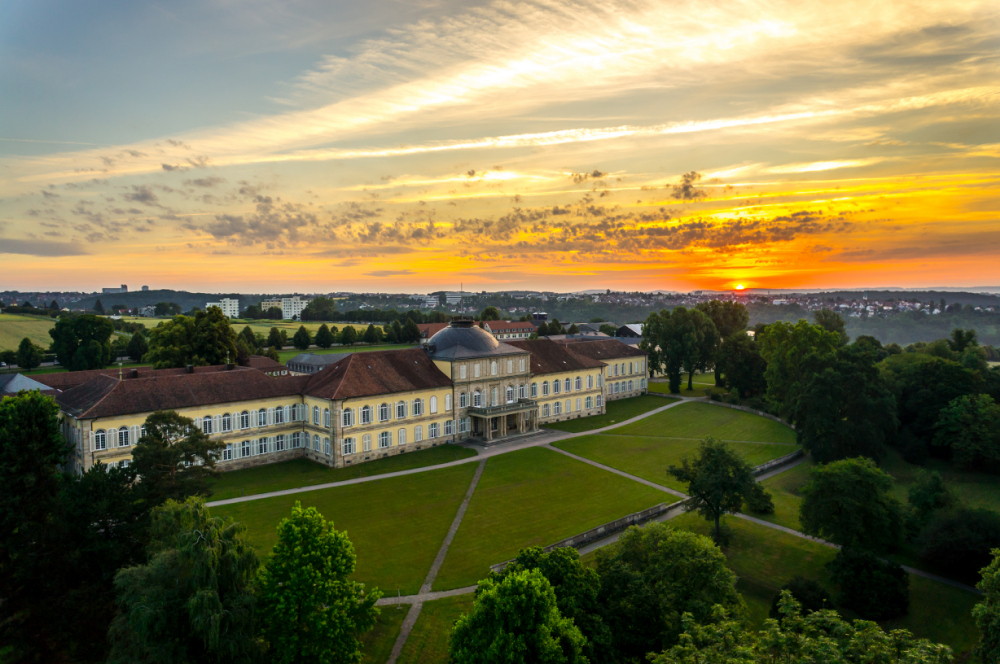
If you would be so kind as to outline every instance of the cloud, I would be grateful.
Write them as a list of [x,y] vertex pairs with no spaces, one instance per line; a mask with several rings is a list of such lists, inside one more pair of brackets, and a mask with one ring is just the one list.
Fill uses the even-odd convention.
[[134,185],[130,188],[133,190],[122,195],[125,200],[141,203],[147,205],[158,205],[158,198],[148,186],[138,186]]
[[606,176],[608,174],[597,169],[595,169],[589,173],[572,173],[570,176],[572,180],[575,184],[580,184],[589,179],[600,179]]
[[693,201],[707,196],[707,193],[703,190],[696,188],[695,184],[702,179],[702,175],[694,171],[691,171],[682,175],[679,184],[673,185],[672,190],[672,198],[685,201]]
[[49,258],[56,257],[77,256],[86,254],[82,247],[75,243],[57,242],[45,240],[27,239],[15,239],[5,238],[0,243],[0,254],[11,254],[28,255]]
[[205,188],[211,188],[218,184],[225,182],[225,179],[217,176],[210,176],[210,177],[185,180],[184,183],[189,186],[193,186]]
[[402,276],[414,274],[413,270],[405,269],[407,270],[377,270],[364,273],[365,276],[376,277],[387,277]]

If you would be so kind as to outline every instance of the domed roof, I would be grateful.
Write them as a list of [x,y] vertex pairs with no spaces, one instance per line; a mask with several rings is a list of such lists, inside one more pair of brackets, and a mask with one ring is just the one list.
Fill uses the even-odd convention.
[[430,338],[426,347],[429,356],[433,359],[457,359],[509,354],[523,352],[516,348],[499,342],[493,335],[478,326],[473,320],[455,320],[447,327],[439,331]]

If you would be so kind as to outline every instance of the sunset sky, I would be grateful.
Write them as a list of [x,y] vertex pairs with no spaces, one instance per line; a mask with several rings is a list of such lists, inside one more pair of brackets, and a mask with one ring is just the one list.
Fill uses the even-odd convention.
[[982,2],[765,1],[583,2],[318,1],[208,0],[62,2],[10,0],[0,10],[0,289],[92,290],[120,284],[205,291],[280,292],[474,290],[690,289],[748,287],[1000,286],[1000,3]]

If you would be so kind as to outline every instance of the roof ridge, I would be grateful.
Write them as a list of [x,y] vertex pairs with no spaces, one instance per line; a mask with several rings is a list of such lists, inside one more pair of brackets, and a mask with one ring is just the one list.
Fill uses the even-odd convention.
[[334,379],[338,378],[340,379],[331,395],[331,400],[336,400],[341,387],[343,384],[347,374],[351,367],[351,364],[358,352],[353,352],[347,357],[342,359],[341,362],[346,361],[343,374],[342,374]]
[[[115,379],[113,375],[101,374],[91,379],[94,380],[105,378],[116,381],[116,384],[109,389],[103,396],[88,407],[86,411],[83,411],[77,419],[80,419],[103,402],[103,401],[123,383],[123,379]],[[83,383],[77,387],[83,387],[88,383]]]

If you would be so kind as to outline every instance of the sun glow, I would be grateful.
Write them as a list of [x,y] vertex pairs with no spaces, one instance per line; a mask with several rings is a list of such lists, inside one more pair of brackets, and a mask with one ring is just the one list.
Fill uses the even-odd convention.
[[741,284],[737,284],[736,286],[736,290],[740,291],[744,290],[744,286]]

